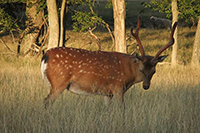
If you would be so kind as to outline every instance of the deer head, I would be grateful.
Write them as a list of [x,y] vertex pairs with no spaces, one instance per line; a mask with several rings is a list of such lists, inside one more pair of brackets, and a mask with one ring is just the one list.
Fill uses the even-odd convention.
[[156,70],[155,68],[158,62],[162,62],[168,55],[160,56],[163,51],[174,44],[174,37],[173,39],[174,32],[176,28],[177,24],[177,22],[175,22],[171,31],[170,39],[168,43],[163,47],[159,50],[155,56],[151,56],[145,55],[145,52],[142,44],[138,35],[140,27],[141,19],[139,16],[138,21],[137,28],[135,33],[133,33],[133,28],[131,29],[131,33],[135,38],[139,46],[140,52],[141,52],[141,56],[136,55],[136,58],[140,61],[139,64],[139,68],[142,75],[143,84],[143,88],[146,89],[148,89],[149,88],[151,79],[154,74],[155,74]]

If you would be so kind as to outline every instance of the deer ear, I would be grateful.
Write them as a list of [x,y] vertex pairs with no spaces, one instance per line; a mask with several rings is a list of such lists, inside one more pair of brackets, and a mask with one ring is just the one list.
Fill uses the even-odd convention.
[[140,56],[137,54],[136,53],[136,58],[144,63],[145,61],[146,63],[146,57],[144,56]]
[[159,56],[157,60],[157,62],[161,62],[169,55],[165,55],[163,56]]
[[161,62],[169,55],[165,55],[163,56],[159,56],[156,60],[154,57],[151,61],[152,64],[155,65],[159,62]]

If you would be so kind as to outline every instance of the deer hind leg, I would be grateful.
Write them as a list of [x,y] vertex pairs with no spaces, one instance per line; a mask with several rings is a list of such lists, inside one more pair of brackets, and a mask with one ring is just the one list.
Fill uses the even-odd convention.
[[57,97],[66,89],[66,85],[62,85],[60,86],[52,86],[52,87],[49,94],[48,95],[44,100],[45,108],[48,108],[49,104],[53,104]]

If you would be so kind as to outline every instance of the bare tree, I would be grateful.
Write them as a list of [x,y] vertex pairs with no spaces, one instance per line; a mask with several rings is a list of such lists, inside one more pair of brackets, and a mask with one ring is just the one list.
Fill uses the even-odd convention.
[[200,63],[200,15],[199,18],[198,23],[196,31],[195,38],[193,46],[193,48],[192,61],[191,60],[192,65],[199,65]]
[[47,0],[48,13],[49,23],[49,36],[48,49],[55,47],[57,47],[59,43],[59,29],[58,14],[57,9],[56,0]]
[[126,14],[125,5],[125,0],[112,0],[113,5],[114,19],[114,28],[115,44],[115,49],[116,51],[126,53],[126,45],[125,28],[125,18]]
[[[43,16],[44,14],[42,10],[38,13],[37,12],[37,7],[39,4],[35,1],[32,2],[33,6],[29,5],[31,3],[27,2],[26,11],[27,11],[26,22],[26,30],[25,30],[27,34],[26,35],[25,40],[24,38],[25,45],[26,43],[25,51],[31,51],[29,50],[37,45],[34,45],[35,43],[35,41],[39,32],[40,28],[39,28],[40,26],[43,22]],[[18,53],[20,53],[20,45],[21,41],[18,46]],[[24,31],[23,38],[25,34],[25,33]]]
[[[177,64],[177,58],[178,44],[178,26],[177,29],[175,31],[174,36],[175,42],[173,46],[172,57],[172,63],[171,61],[172,65],[172,66],[176,66]],[[172,0],[171,7],[172,5],[172,11],[173,21],[172,25],[175,23],[173,22],[178,22],[178,13],[177,4],[177,0]]]
[[64,19],[65,9],[66,5],[65,7],[66,1],[67,0],[63,0],[62,3],[60,14],[60,39],[59,44],[60,48],[61,46],[65,46],[64,45],[65,36],[64,38],[65,33],[64,35],[65,30],[64,26],[63,22],[64,24]]

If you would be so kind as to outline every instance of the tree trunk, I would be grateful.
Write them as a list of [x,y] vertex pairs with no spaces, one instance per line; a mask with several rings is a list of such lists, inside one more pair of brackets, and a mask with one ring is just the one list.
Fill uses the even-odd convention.
[[[177,58],[178,44],[178,25],[177,27],[174,34],[175,44],[174,42],[172,53],[172,61],[171,64],[172,62],[172,66],[176,66],[177,64]],[[172,19],[173,23],[171,24],[174,24],[174,22],[178,22],[178,13],[177,4],[177,0],[172,0],[171,7],[172,5],[172,13],[173,21]]]
[[63,0],[62,3],[60,14],[60,40],[59,44],[60,48],[61,46],[65,46],[64,45],[65,35],[64,37],[65,33],[64,35],[65,30],[64,23],[63,25],[64,21],[65,8],[66,0]]
[[57,47],[59,43],[59,29],[58,14],[57,9],[56,0],[47,0],[48,13],[49,23],[49,36],[48,49],[55,47]]
[[126,46],[125,29],[125,18],[126,14],[125,5],[125,0],[112,0],[113,5],[114,19],[114,28],[115,44],[115,50],[119,52],[126,53]]
[[[26,32],[29,34],[27,34],[25,39],[24,41],[26,46],[24,50],[25,52],[29,50],[31,47],[34,42],[35,44],[35,40],[40,29],[39,28],[43,21],[43,19],[42,19],[44,14],[43,11],[40,11],[37,15],[37,6],[40,6],[36,3],[35,2],[37,1],[34,1],[34,6],[30,6],[29,3],[30,2],[27,2],[27,6],[26,9],[27,13],[26,18]],[[21,48],[17,49],[20,51],[19,49]]]
[[196,31],[195,38],[193,46],[193,48],[192,61],[191,60],[192,65],[199,65],[200,63],[200,15],[199,18],[198,23]]

